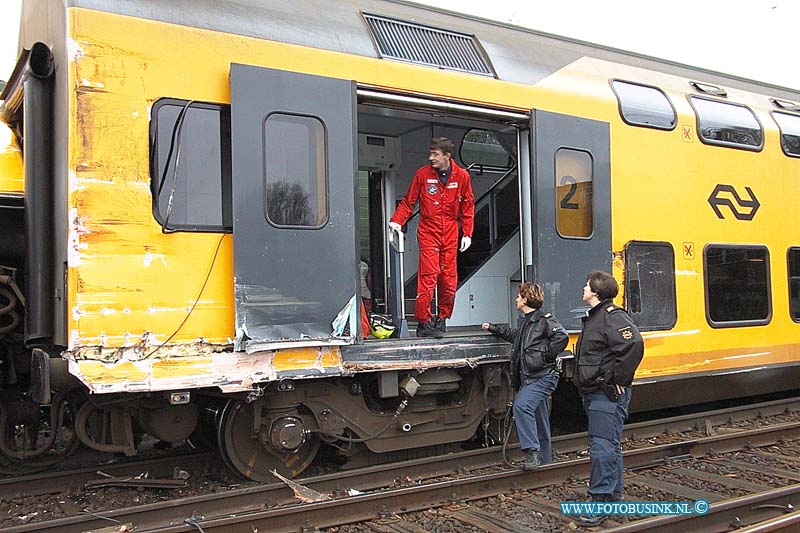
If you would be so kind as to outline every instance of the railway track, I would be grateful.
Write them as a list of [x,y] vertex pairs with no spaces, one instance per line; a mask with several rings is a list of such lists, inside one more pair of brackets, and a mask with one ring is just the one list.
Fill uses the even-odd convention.
[[[86,513],[64,518],[12,527],[5,531],[80,531],[128,525],[140,531],[197,531],[198,525],[204,531],[253,531],[253,526],[263,531],[296,531],[378,520],[401,520],[393,513],[446,512],[456,506],[457,521],[481,523],[491,519],[477,511],[472,503],[495,499],[513,501],[520,495],[561,486],[565,481],[585,478],[588,474],[588,458],[580,452],[586,447],[586,434],[557,437],[554,441],[558,462],[542,468],[533,475],[505,467],[499,448],[484,449],[303,479],[295,490],[306,500],[319,500],[297,506],[297,494],[283,483],[274,483],[91,514]],[[625,430],[625,459],[628,487],[654,487],[653,481],[640,481],[651,470],[657,475],[674,475],[675,465],[704,460],[705,456],[736,453],[748,448],[769,446],[787,439],[800,439],[800,401],[784,400],[743,408],[736,408],[629,425]],[[552,504],[558,500],[534,496],[525,499],[524,508],[539,514],[549,522],[563,526],[565,517]],[[375,521],[361,530],[388,528],[394,527]],[[518,458],[518,450],[512,449],[509,454]],[[571,499],[586,499],[577,493]],[[712,507],[724,501],[711,501]]]
[[199,452],[199,453],[171,455],[164,457],[93,466],[54,472],[33,474],[0,479],[0,501],[7,501],[13,498],[62,493],[68,490],[99,485],[104,479],[106,483],[114,483],[108,480],[121,480],[125,479],[157,482],[159,480],[181,480],[183,473],[215,459],[214,452]]
[[689,530],[695,533],[724,531],[736,529],[743,531],[776,531],[790,528],[796,531],[800,526],[800,512],[793,511],[800,502],[800,482],[788,486],[762,490],[745,496],[730,498],[710,504],[707,513],[700,515],[672,515],[632,521],[627,524],[605,529],[607,533],[632,533],[648,531],[657,531],[665,533],[684,533]]

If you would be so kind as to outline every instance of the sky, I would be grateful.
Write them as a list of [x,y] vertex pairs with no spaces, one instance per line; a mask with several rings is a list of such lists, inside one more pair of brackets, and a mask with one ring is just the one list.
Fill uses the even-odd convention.
[[[800,18],[800,1],[796,0],[672,0],[667,3],[644,0],[428,0],[421,3],[561,35],[791,88],[800,90],[800,71],[794,63],[796,45],[790,37],[797,29],[797,22]],[[20,0],[0,0],[0,79],[8,79],[13,69],[16,59]]]

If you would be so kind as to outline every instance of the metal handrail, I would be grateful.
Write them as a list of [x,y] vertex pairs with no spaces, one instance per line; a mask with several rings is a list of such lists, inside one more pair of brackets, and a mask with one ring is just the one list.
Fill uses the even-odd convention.
[[402,321],[405,317],[405,288],[403,266],[404,243],[405,237],[402,231],[391,229],[389,243],[399,255],[398,262],[398,279],[394,282],[399,285],[400,291],[400,312],[399,316]]

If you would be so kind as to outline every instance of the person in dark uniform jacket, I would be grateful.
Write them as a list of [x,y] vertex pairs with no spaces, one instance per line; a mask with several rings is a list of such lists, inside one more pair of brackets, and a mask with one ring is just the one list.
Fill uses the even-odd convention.
[[[623,425],[627,417],[631,394],[631,385],[635,372],[643,357],[644,347],[642,336],[626,311],[612,302],[619,289],[616,280],[606,272],[594,271],[589,273],[583,291],[583,301],[592,307],[583,319],[583,328],[577,343],[576,354],[577,363],[576,378],[588,419],[590,467],[589,496],[595,502],[609,502],[621,499],[623,490],[623,461],[620,443]],[[602,514],[589,514],[580,516],[579,523],[584,526],[591,527],[601,524],[607,517]]]
[[556,357],[566,348],[569,338],[563,326],[549,313],[543,313],[540,309],[544,300],[543,290],[538,284],[528,282],[520,284],[515,302],[517,309],[522,312],[516,329],[487,323],[482,324],[482,328],[513,344],[511,359],[512,386],[519,391],[514,400],[513,407],[521,448],[526,455],[522,466],[523,470],[536,470],[540,465],[552,462],[552,447],[547,398],[555,390],[559,378],[554,368]]

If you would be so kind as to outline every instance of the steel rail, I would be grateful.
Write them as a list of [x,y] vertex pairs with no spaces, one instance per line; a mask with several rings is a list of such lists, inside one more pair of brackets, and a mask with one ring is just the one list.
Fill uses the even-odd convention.
[[760,522],[737,530],[738,533],[764,533],[778,531],[797,531],[800,527],[800,511],[794,511],[794,512]]
[[146,472],[151,479],[156,478],[172,477],[175,469],[190,470],[197,465],[206,464],[217,455],[213,452],[203,452],[199,453],[176,455],[122,463],[97,465],[92,467],[66,470],[58,472],[41,473],[18,476],[0,479],[0,501],[6,501],[16,497],[60,493],[66,490],[79,488],[90,482],[103,479],[97,472],[100,471],[114,477],[138,476]]
[[[517,470],[477,475],[459,479],[438,482],[329,501],[208,519],[199,522],[204,531],[252,531],[253,527],[274,532],[330,527],[372,519],[388,513],[390,509],[400,509],[404,512],[423,510],[453,502],[459,502],[485,498],[513,490],[540,488],[559,483],[569,476],[586,477],[589,472],[589,458],[583,458],[545,466],[538,470],[535,475]],[[800,437],[800,421],[765,428],[633,450],[624,451],[626,466],[641,467],[658,463],[670,457],[689,455],[700,457],[713,450],[718,453],[738,450],[746,446],[760,446],[776,443],[779,439]],[[173,533],[191,531],[193,526],[182,524],[164,527],[150,527],[146,530],[161,533]]]
[[[586,477],[589,470],[588,457],[548,465],[539,469],[535,475],[517,470],[512,470],[474,475],[454,480],[433,482],[314,503],[263,509],[286,502],[292,492],[282,484],[263,485],[217,494],[198,496],[110,511],[95,515],[81,515],[6,529],[10,533],[29,531],[82,531],[108,526],[113,522],[136,525],[137,531],[171,532],[196,531],[198,525],[205,531],[252,531],[252,527],[270,531],[297,531],[303,528],[320,528],[373,519],[391,509],[400,509],[404,512],[427,509],[455,501],[466,501],[488,497],[512,490],[539,488],[561,482],[568,477]],[[700,457],[712,451],[722,453],[739,450],[747,446],[766,446],[784,439],[800,438],[800,421],[755,429],[624,451],[626,467],[644,467],[657,464],[673,457],[690,455]],[[340,495],[345,488],[367,489],[359,484],[360,477],[366,486],[384,487],[400,472],[405,478],[409,473],[404,466],[425,466],[424,461],[391,464],[390,478],[380,481],[362,471],[349,476],[341,473],[304,480],[302,485],[324,493],[326,487],[337,486]],[[427,463],[429,477],[435,469],[433,463]],[[447,460],[451,473],[453,462]],[[376,469],[365,469],[374,473]]]
[[[84,468],[0,478],[0,500],[8,500],[14,497],[56,493],[83,486],[86,482],[98,479],[97,470],[118,477],[141,474],[146,471],[155,476],[170,475],[175,465],[187,471],[198,460],[205,462],[212,458],[212,452],[205,452],[198,455],[183,455],[125,463],[100,465]],[[800,399],[784,399],[757,404],[746,408],[730,408],[626,425],[623,438],[650,438],[666,432],[679,432],[741,420],[752,419],[757,416],[766,417],[800,410]],[[439,471],[454,468],[472,468],[494,464],[501,460],[498,446],[449,455],[451,459]],[[573,453],[587,448],[587,434],[583,432],[568,435],[558,436],[553,439],[554,447],[559,453]],[[401,466],[409,472],[409,476],[429,474],[428,465],[437,458],[428,458],[404,463]],[[516,458],[519,453],[518,444],[508,446],[509,453]],[[337,488],[325,483],[323,478],[319,478],[321,490],[333,490]],[[348,472],[336,475],[349,478]]]
[[[669,515],[634,521],[621,526],[605,529],[605,533],[631,533],[657,530],[661,533],[684,533],[688,530],[697,533],[725,531],[735,527],[739,531],[745,531],[737,527],[766,520],[773,524],[782,520],[782,526],[796,524],[800,517],[776,516],[789,512],[800,506],[800,483],[730,499],[710,504],[707,514]],[[772,531],[768,529],[756,529],[756,531]]]

